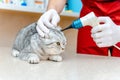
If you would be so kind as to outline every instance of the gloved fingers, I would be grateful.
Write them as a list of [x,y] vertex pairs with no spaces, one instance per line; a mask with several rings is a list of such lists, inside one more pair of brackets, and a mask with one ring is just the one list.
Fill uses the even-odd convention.
[[38,28],[40,27],[36,26],[36,29],[38,33],[41,37],[44,37],[46,35]]
[[97,32],[99,33],[95,33],[91,34],[91,36],[93,39],[97,39],[103,37],[104,35],[104,33],[102,32]]
[[94,39],[95,42],[98,47],[103,47],[101,45],[103,40],[102,39],[102,38],[98,39]]
[[45,26],[47,25],[44,25],[43,21],[39,20],[37,23],[37,30],[38,28],[40,32],[40,30],[45,33],[49,33],[49,29]]
[[[96,33],[100,31],[104,31],[104,30],[107,30],[110,26],[111,23],[113,23],[113,22],[111,22],[112,20],[109,17],[98,17],[98,22],[99,22],[99,25],[92,28],[91,33]],[[111,22],[111,23],[110,22]]]
[[91,36],[93,39],[102,38],[109,37],[110,36],[111,38],[111,33],[113,33],[109,30],[104,30],[106,31],[100,31],[96,33],[92,33]]
[[107,46],[103,43],[97,43],[96,45],[99,47],[105,47]]
[[92,34],[106,30],[107,29],[106,25],[107,27],[107,24],[100,24],[100,25],[93,27],[92,28],[91,32]]
[[57,15],[53,16],[53,18],[51,22],[54,26],[57,26],[57,24],[60,20],[60,19],[59,15],[55,14]]
[[99,47],[108,47],[113,46],[111,44],[107,43],[100,42],[102,43],[97,43],[95,44]]
[[44,25],[48,27],[49,28],[54,28],[54,26],[51,22],[52,18],[51,20],[51,17],[47,18],[46,17],[43,21]]
[[49,28],[53,28],[58,25],[56,24],[59,22],[60,18],[56,10],[52,9],[50,9],[47,14],[46,16],[45,14],[46,18],[44,18],[44,24]]
[[98,17],[98,22],[101,23],[103,22],[105,24],[112,21],[110,18],[111,17]]
[[100,47],[108,47],[112,46],[114,42],[112,41],[111,37],[103,37],[101,38],[93,39],[99,48]]
[[107,42],[106,44],[103,38],[98,38],[100,39],[94,39],[95,42],[98,47],[107,47],[108,46]]

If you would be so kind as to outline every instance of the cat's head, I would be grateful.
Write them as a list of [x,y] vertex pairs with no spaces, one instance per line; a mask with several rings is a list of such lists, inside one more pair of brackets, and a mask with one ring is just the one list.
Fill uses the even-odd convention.
[[64,52],[66,44],[66,38],[64,34],[61,30],[60,27],[56,27],[55,29],[50,29],[50,31],[48,37],[49,38],[42,38],[43,48],[45,53],[52,55],[53,53],[53,55],[56,54],[62,54],[60,53]]

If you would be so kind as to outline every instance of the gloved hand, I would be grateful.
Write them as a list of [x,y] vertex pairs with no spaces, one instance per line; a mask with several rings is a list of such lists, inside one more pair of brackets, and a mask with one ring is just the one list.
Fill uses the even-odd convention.
[[38,32],[41,37],[45,37],[46,36],[44,35],[49,33],[49,28],[54,28],[54,27],[58,25],[56,24],[60,21],[60,17],[56,10],[52,9],[49,10],[42,15],[38,21],[37,24],[36,28]]
[[96,43],[98,47],[109,47],[114,45],[119,42],[120,42],[120,26],[116,25],[110,18],[111,17],[98,17],[98,22],[101,23],[101,22],[104,24],[101,24],[92,28],[91,33],[91,35],[93,39]]

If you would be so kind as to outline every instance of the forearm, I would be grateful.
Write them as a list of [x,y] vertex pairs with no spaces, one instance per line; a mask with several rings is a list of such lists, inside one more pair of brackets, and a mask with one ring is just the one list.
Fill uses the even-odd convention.
[[66,0],[49,0],[49,4],[48,5],[47,10],[51,9],[55,9],[58,13],[61,13],[63,9],[66,2]]

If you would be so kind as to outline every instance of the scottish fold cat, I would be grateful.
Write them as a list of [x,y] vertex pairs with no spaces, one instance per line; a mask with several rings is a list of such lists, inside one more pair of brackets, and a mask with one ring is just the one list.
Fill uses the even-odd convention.
[[47,38],[39,36],[39,34],[37,32],[36,27],[37,23],[33,23],[24,28],[19,31],[17,35],[15,40],[13,44],[12,53],[12,55],[22,60],[28,61],[28,62],[33,64],[41,62],[39,61],[42,60],[50,60],[58,62],[58,61],[62,61],[62,58],[61,53],[63,53],[65,49],[66,43],[66,38],[63,32],[62,33],[60,27],[55,27],[55,29],[50,29],[49,36],[48,34]]

